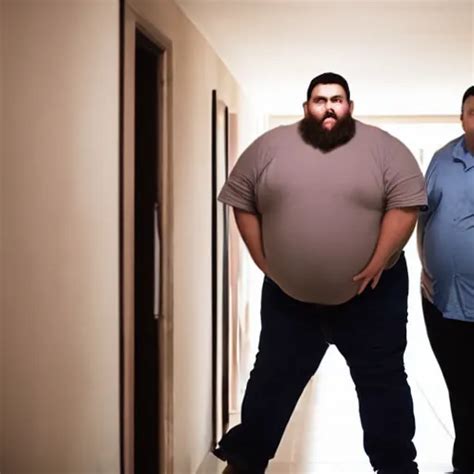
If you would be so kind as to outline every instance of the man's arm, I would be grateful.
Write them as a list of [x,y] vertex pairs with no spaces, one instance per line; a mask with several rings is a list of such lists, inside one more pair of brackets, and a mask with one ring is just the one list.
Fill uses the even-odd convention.
[[358,293],[360,295],[371,281],[373,290],[376,287],[383,271],[392,256],[403,248],[409,239],[415,227],[418,215],[418,208],[409,207],[411,208],[400,208],[392,209],[386,212],[383,217],[377,245],[371,260],[361,273],[355,276],[353,280],[361,283]]
[[258,215],[234,208],[234,214],[239,232],[247,247],[253,260],[263,273],[267,274],[268,269],[266,259],[264,255],[260,219]]
[[425,263],[423,246],[424,244],[424,237],[426,224],[428,217],[428,213],[422,213],[418,221],[417,232],[417,248],[420,261],[422,266],[421,279],[421,285],[423,296],[431,302],[433,303],[433,286],[432,277],[428,273]]

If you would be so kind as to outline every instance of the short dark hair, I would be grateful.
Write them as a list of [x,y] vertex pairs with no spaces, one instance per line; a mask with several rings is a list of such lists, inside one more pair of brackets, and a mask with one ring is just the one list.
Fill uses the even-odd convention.
[[345,78],[338,74],[331,72],[326,72],[319,75],[312,79],[309,85],[307,92],[307,100],[310,100],[313,89],[319,84],[338,84],[343,87],[346,93],[347,99],[350,102],[350,91],[348,83]]
[[466,101],[470,96],[474,96],[474,86],[470,86],[465,92],[462,99],[462,113],[464,109],[464,104]]

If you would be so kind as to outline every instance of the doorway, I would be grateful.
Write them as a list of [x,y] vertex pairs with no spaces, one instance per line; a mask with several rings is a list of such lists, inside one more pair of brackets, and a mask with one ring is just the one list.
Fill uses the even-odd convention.
[[158,414],[159,400],[158,386],[159,382],[159,349],[157,320],[159,316],[160,269],[161,251],[160,240],[159,197],[160,169],[158,157],[159,139],[157,132],[160,128],[158,112],[160,107],[158,93],[158,76],[162,53],[144,34],[137,30],[136,35],[135,66],[135,167],[134,276],[134,321],[135,325],[134,384],[134,433],[135,473],[157,473],[159,464]]
[[172,342],[172,221],[170,135],[170,102],[169,83],[166,75],[170,67],[170,42],[156,31],[127,4],[124,9],[122,60],[122,96],[121,115],[122,119],[121,174],[120,190],[121,194],[121,252],[120,256],[121,278],[121,314],[122,326],[121,351],[122,473],[154,474],[168,472],[172,463]]

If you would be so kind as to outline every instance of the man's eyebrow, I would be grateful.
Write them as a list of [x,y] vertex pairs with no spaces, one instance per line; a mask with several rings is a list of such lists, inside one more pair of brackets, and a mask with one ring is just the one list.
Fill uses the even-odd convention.
[[313,98],[313,100],[319,100],[323,99],[324,100],[328,100],[343,99],[343,96],[339,94],[340,95],[335,95],[330,97],[318,95]]

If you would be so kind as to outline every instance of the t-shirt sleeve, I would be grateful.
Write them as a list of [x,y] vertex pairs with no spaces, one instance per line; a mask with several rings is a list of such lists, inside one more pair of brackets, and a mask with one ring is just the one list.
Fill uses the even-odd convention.
[[262,161],[261,156],[262,152],[261,139],[257,139],[244,151],[237,161],[221,191],[218,196],[218,200],[223,203],[248,212],[258,214],[257,205],[256,188]]
[[387,211],[394,208],[411,207],[418,207],[425,210],[427,203],[427,199],[423,175],[414,156],[406,146],[398,140],[390,136],[389,146],[385,158],[384,182],[386,203],[385,210]]

